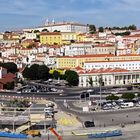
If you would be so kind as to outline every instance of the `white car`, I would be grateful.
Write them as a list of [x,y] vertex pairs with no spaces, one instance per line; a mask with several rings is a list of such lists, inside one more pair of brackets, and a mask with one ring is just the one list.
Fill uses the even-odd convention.
[[112,91],[111,94],[117,94],[119,92],[115,91]]
[[20,94],[21,94],[21,91],[18,91],[15,93]]
[[121,104],[121,108],[125,108],[134,107],[134,103],[132,102],[125,102]]

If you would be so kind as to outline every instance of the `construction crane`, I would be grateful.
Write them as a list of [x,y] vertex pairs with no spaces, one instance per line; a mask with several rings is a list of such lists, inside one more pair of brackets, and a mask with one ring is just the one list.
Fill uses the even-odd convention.
[[56,136],[58,140],[63,140],[61,136],[54,130],[55,129],[51,127],[51,128],[48,129]]

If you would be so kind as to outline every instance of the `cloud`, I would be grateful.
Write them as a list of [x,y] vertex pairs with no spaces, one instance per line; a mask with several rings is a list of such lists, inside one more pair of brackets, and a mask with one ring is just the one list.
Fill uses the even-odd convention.
[[[139,8],[140,6],[140,0],[32,0],[0,0],[0,12],[2,23],[1,21],[0,26],[3,27],[4,22],[8,21],[9,18],[11,21],[13,16],[14,21],[6,23],[5,25],[14,27],[25,26],[36,26],[44,23],[47,17],[51,19],[54,18],[57,20],[61,21],[66,20],[73,21],[77,21],[85,23],[91,23],[95,24],[99,26],[109,26],[120,25],[122,26],[126,24],[131,24],[133,23],[138,25],[139,23],[138,19],[140,10]],[[26,21],[30,21],[27,24]]]

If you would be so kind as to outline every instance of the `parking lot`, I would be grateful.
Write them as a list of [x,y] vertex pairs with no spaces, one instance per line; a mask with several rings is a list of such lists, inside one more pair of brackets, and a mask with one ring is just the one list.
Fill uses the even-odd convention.
[[63,92],[63,90],[62,89],[58,89],[53,87],[47,87],[39,85],[27,85],[23,87],[19,89],[18,89],[17,93],[28,93],[32,92],[36,93],[45,92],[50,92],[48,93],[52,92],[50,93],[57,92]]

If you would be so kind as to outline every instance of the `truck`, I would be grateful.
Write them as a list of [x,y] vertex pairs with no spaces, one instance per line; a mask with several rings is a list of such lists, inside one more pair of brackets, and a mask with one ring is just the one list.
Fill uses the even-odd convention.
[[41,135],[40,131],[36,130],[31,130],[24,132],[28,135],[31,135],[33,137],[37,136],[41,137]]

